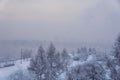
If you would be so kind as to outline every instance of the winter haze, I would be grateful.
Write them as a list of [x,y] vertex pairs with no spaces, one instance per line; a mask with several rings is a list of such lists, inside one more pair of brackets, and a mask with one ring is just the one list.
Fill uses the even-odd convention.
[[120,80],[120,22],[120,0],[0,0],[0,80]]
[[47,1],[39,0],[0,0],[0,40],[50,40],[55,41],[53,40],[64,41],[77,42],[81,41],[90,42],[100,42],[109,43],[113,42],[120,29],[120,22],[119,24],[120,18],[120,5],[118,1],[116,0],[67,0],[45,0]]
[[[120,18],[120,5],[118,1],[116,0],[65,0],[45,0],[47,1],[39,0],[0,0],[0,39],[2,44],[1,45],[1,52],[0,54],[11,54],[15,51],[17,52],[15,53],[20,53],[20,48],[33,46],[34,41],[32,42],[28,42],[29,44],[28,46],[27,42],[25,46],[25,42],[23,41],[10,41],[13,40],[27,40],[29,41],[34,40],[46,41],[61,42],[59,44],[65,47],[71,46],[76,48],[77,47],[82,44],[86,43],[90,45],[94,45],[94,48],[97,44],[98,45],[103,48],[108,45],[112,45],[115,39],[119,32],[120,28],[120,22],[119,24]],[[16,44],[17,51],[13,49],[15,45]],[[39,44],[36,42],[34,43],[38,46]]]

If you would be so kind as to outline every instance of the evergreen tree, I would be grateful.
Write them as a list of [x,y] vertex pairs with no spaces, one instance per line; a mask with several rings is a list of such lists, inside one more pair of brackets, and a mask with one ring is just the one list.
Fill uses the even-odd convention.
[[117,75],[118,75],[116,68],[115,69],[116,66],[114,62],[115,61],[106,56],[106,66],[110,71],[110,75],[109,75],[111,79],[115,80],[119,80]]
[[47,52],[48,66],[48,72],[49,70],[48,75],[48,80],[57,80],[59,74],[60,66],[59,68],[60,63],[60,59],[59,56],[60,58],[59,53],[57,53],[55,46],[51,43],[49,47]]
[[78,55],[79,54],[81,53],[81,52],[79,48],[77,50]]
[[38,52],[34,59],[31,59],[29,70],[35,75],[35,79],[38,80],[47,80],[45,76],[47,76],[47,66],[46,55],[44,50],[42,46],[40,46],[38,50]]
[[70,58],[70,56],[68,54],[67,50],[64,48],[61,54],[63,60],[66,60]]
[[68,54],[67,50],[64,48],[61,54],[61,58],[64,71],[65,70],[67,70],[67,67],[69,63],[70,56]]
[[51,43],[48,49],[47,54],[47,58],[50,64],[50,67],[52,67],[54,63],[55,56],[56,52],[56,50],[55,46]]
[[116,59],[118,64],[120,64],[120,35],[119,35],[114,45],[114,56]]
[[101,65],[102,64],[94,63],[84,63],[86,64],[75,66],[77,67],[72,68],[72,70],[68,72],[67,76],[68,74],[68,79],[66,80],[105,80],[105,76],[104,72],[105,74],[104,69]]

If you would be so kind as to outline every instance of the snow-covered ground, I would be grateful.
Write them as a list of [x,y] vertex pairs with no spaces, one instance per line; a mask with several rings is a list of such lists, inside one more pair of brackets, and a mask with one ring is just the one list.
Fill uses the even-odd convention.
[[[20,70],[24,72],[25,74],[27,71],[27,69],[29,65],[30,60],[26,60],[22,61],[22,65],[21,62],[21,60],[17,60],[16,62],[15,60],[15,65],[10,67],[0,68],[0,80],[8,80],[8,76],[9,78],[10,76],[18,71],[20,71]],[[77,61],[71,60],[71,63],[68,67],[68,69],[72,69],[70,68],[74,67],[78,65],[81,65],[94,59],[94,58],[91,57],[93,56],[89,56],[87,60],[88,61]],[[64,79],[66,75],[66,72],[64,72],[64,73],[60,75],[60,78]]]
[[[9,79],[11,76],[14,77],[16,76],[14,75],[16,72],[20,73],[17,71],[22,71],[23,75],[27,75],[26,76],[29,74],[27,69],[29,66],[30,60],[26,60],[22,61],[22,65],[21,62],[21,60],[17,60],[16,62],[15,60],[15,65],[10,67],[0,68],[0,80],[12,80],[14,79]],[[88,55],[87,59],[83,61],[79,60],[77,61],[72,58],[71,57],[70,64],[67,66],[68,70],[69,71],[70,71],[77,66],[87,64],[85,63],[90,63],[96,61],[96,56],[94,55]],[[60,75],[58,80],[66,80],[67,77],[66,72],[67,71],[64,72]],[[105,75],[108,80],[110,76],[109,77],[110,73],[109,69],[103,68],[106,69],[106,75]],[[104,64],[101,66],[106,66]],[[26,80],[26,79],[27,78],[23,79]],[[20,78],[19,80],[21,80]]]
[[22,62],[22,65],[21,62],[22,61],[18,60],[15,62],[15,65],[10,67],[0,68],[0,80],[7,80],[7,79],[9,76],[17,71],[22,70],[22,71],[26,71],[29,64],[29,60],[28,62],[27,60]]

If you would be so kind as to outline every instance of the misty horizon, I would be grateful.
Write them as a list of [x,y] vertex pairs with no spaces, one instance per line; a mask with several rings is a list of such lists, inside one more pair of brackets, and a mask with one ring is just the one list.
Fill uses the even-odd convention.
[[115,42],[116,37],[119,33],[120,27],[119,20],[120,22],[120,5],[118,0],[93,0],[91,1],[87,0],[83,1],[82,0],[78,1],[79,0],[71,1],[73,0],[57,1],[53,0],[49,1],[29,0],[16,0],[18,1],[13,0],[9,1],[10,0],[0,0],[0,40],[38,40],[45,41],[43,40],[49,41],[68,42],[84,42],[97,43],[110,44]]

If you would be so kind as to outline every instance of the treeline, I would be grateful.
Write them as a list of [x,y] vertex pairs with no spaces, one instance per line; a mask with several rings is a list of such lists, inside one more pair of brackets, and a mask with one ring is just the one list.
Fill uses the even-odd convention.
[[42,46],[39,47],[37,55],[32,59],[31,58],[30,67],[28,68],[31,73],[33,73],[35,79],[40,80],[54,80],[58,79],[59,75],[63,72],[67,70],[67,65],[69,64],[70,54],[69,56],[66,50],[67,49],[63,49],[62,53],[60,53],[56,50],[55,46],[51,43],[48,49],[47,50],[46,52]]
[[[62,52],[58,52],[53,44],[51,43],[47,50],[46,50],[41,46],[39,47],[37,55],[33,58],[31,59],[30,66],[28,69],[33,79],[34,80],[34,79],[39,80],[90,80],[88,79],[95,80],[99,80],[100,77],[100,80],[106,79],[105,78],[103,70],[104,72],[104,70],[102,66],[99,65],[102,65],[97,62],[87,62],[88,57],[91,55],[96,55],[96,51],[95,48],[89,48],[87,49],[86,47],[80,48],[78,48],[76,52],[72,53],[68,53],[66,49],[62,49],[64,50]],[[76,64],[73,62],[79,62],[77,63],[81,62],[81,61],[85,63],[81,65],[77,64],[76,66],[72,67],[74,66],[70,66]],[[62,74],[63,75],[62,77],[64,78],[61,78],[61,76]]]
[[[103,54],[100,56],[99,56],[100,54],[94,49],[96,48],[88,48],[90,49],[84,48],[78,48],[76,52],[72,53],[68,53],[66,49],[62,49],[64,50],[61,52],[57,51],[55,47],[52,43],[49,45],[48,49],[44,49],[41,45],[38,49],[38,51],[36,55],[32,58],[30,62],[30,66],[28,68],[29,77],[27,76],[22,75],[22,80],[120,80],[120,37],[119,35],[113,47],[112,54],[112,55],[108,53],[109,54]],[[16,80],[20,80],[18,77]],[[10,79],[13,80],[14,78]],[[23,74],[22,71],[21,73]],[[18,73],[17,74],[19,77]]]

